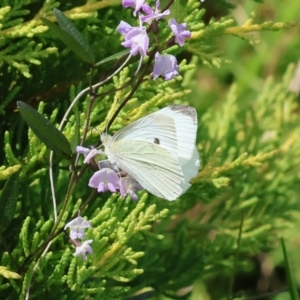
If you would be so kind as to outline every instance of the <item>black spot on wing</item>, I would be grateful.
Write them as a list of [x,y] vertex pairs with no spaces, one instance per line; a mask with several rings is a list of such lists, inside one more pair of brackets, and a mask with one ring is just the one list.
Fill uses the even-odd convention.
[[154,143],[156,144],[160,144],[160,142],[159,138],[154,138]]

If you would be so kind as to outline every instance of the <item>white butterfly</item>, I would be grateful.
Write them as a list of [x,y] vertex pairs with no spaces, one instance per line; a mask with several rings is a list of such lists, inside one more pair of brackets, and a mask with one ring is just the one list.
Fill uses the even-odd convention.
[[193,107],[182,105],[171,105],[138,120],[117,132],[113,137],[104,132],[101,136],[101,140],[105,148],[105,152],[109,161],[119,169],[124,171],[137,181],[144,189],[157,196],[169,200],[175,200],[190,187],[189,180],[198,173],[200,163],[198,151],[195,145],[197,129],[197,115],[196,111]]

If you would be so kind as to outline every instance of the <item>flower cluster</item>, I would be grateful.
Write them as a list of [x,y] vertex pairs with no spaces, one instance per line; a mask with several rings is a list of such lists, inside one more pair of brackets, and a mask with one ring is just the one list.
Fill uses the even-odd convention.
[[[170,14],[170,9],[160,12],[160,1],[157,1],[154,9],[143,0],[123,0],[122,5],[126,8],[133,8],[133,15],[138,18],[139,26],[132,26],[125,21],[121,21],[116,30],[125,38],[121,44],[125,47],[130,49],[130,56],[135,56],[139,54],[141,58],[139,66],[140,66],[144,57],[147,56],[150,40],[148,34],[155,26],[150,25],[154,23]],[[124,171],[119,169],[108,160],[101,160],[99,161],[95,158],[100,154],[106,154],[98,149],[91,149],[80,146],[76,148],[77,153],[85,155],[84,163],[88,164],[97,162],[99,169],[92,176],[89,181],[89,186],[96,189],[100,193],[107,191],[114,193],[119,192],[124,199],[128,194],[133,201],[138,199],[136,192],[144,188],[132,177]],[[153,68],[153,80],[161,76],[166,80],[170,80],[179,74],[179,67],[175,56],[168,54],[161,54],[157,51],[155,55],[155,60]],[[191,36],[191,32],[186,29],[187,27],[186,23],[179,24],[175,19],[170,19],[168,25],[175,36],[171,39],[182,47],[186,39]],[[145,26],[149,26],[148,31]]]
[[[122,44],[125,48],[130,48],[130,54],[133,56],[140,54],[142,60],[147,54],[149,46],[149,37],[146,29],[143,25],[143,23],[150,24],[155,20],[156,21],[170,14],[170,10],[168,9],[162,12],[159,11],[160,1],[156,1],[156,5],[154,10],[143,0],[123,0],[122,4],[125,8],[130,7],[134,9],[133,13],[134,17],[138,15],[139,22],[139,26],[133,26],[123,21],[121,21],[117,29],[119,33],[123,35],[125,40]],[[155,56],[155,61],[153,71],[153,80],[160,76],[164,77],[167,81],[179,75],[177,60],[175,56],[168,54],[160,54],[157,52]],[[185,23],[180,24],[174,19],[170,19],[168,24],[175,37],[175,42],[182,46],[184,45],[186,39],[191,36],[191,31],[186,30],[187,24]]]
[[83,241],[85,238],[85,229],[91,227],[91,223],[79,216],[78,217],[74,219],[65,225],[64,229],[70,228],[70,233],[69,235],[71,243],[76,247],[75,253],[72,255],[76,256],[81,255],[82,259],[82,260],[86,260],[86,253],[93,254],[93,251],[90,245],[91,244],[93,240],[89,240]]
[[[107,160],[98,161],[99,170],[94,173],[90,179],[88,185],[93,188],[96,188],[99,193],[107,191],[114,193],[119,191],[123,199],[128,195],[130,196],[132,200],[139,200],[136,192],[143,189],[141,185],[133,178],[130,175],[119,170],[114,166]],[[103,154],[102,150],[94,149],[91,150],[81,146],[77,146],[76,151],[81,154],[85,155],[84,163],[89,163],[91,159],[99,154]]]

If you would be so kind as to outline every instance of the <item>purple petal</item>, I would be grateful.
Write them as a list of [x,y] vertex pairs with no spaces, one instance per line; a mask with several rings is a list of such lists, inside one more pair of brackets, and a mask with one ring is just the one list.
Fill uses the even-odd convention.
[[181,46],[183,46],[186,38],[188,38],[191,36],[191,32],[187,30],[186,31],[187,23],[183,23],[179,24],[178,23],[175,19],[171,19],[168,23],[169,26],[175,36],[175,42],[176,42]]
[[80,242],[79,245],[80,246],[76,246],[76,250],[74,254],[72,255],[76,256],[81,255],[82,260],[86,260],[86,253],[93,254],[93,251],[90,245],[88,244],[91,244],[93,240],[86,240],[88,241],[85,241],[81,244]]
[[155,56],[155,62],[153,70],[153,79],[155,79],[160,76],[161,76],[165,77],[165,80],[169,80],[175,77],[175,76],[179,75],[177,61],[175,56],[167,54],[165,55],[161,55],[157,52]]
[[110,191],[114,193],[116,192],[116,188],[115,187],[112,183],[108,183],[107,186]]
[[141,56],[146,56],[149,45],[149,38],[145,29],[146,28],[138,27],[134,27],[126,34],[125,38],[125,42],[122,43],[122,45],[128,48],[130,47],[131,49],[130,53],[134,56],[140,53]]
[[120,34],[125,35],[131,30],[132,26],[126,22],[125,21],[121,21],[117,28],[117,30]]
[[104,182],[100,182],[98,186],[97,190],[100,194],[100,192],[105,192],[107,189],[106,184]]
[[130,53],[133,57],[134,56],[138,54],[140,50],[140,47],[137,45],[133,45],[131,48]]
[[90,179],[88,185],[93,188],[98,188],[100,182],[103,181],[104,176],[103,171],[104,170],[106,169],[102,169],[102,170],[95,172],[91,178]]
[[144,4],[142,7],[143,12],[147,14],[148,15],[152,15],[154,12],[152,8],[147,4]]
[[64,229],[68,228],[77,227],[83,228],[87,228],[91,227],[91,223],[83,218],[79,216],[79,217],[76,218],[72,220],[68,223],[65,225]]
[[180,74],[176,71],[172,71],[174,72],[168,72],[167,74],[167,71],[164,75],[166,81],[170,80],[179,75]]
[[153,19],[158,20],[170,14],[170,10],[167,10],[162,13],[155,13],[145,16],[141,16],[141,21],[146,23],[150,24]]
[[190,38],[191,36],[191,32],[187,30],[185,30],[181,32],[181,35],[185,38]]
[[96,149],[91,149],[93,150],[90,150],[88,154],[86,156],[84,160],[84,163],[87,164],[89,163],[91,159],[100,153],[100,150]]
[[132,46],[133,42],[131,40],[125,41],[120,44],[122,45],[126,48],[130,48]]
[[90,149],[85,147],[79,146],[76,147],[76,152],[80,154],[85,154],[85,155],[89,153],[90,151]]
[[138,199],[138,197],[136,193],[132,190],[129,191],[130,196],[133,201],[137,201]]
[[121,178],[120,188],[120,192],[123,199],[124,198],[129,194],[132,200],[138,200],[138,197],[136,193],[134,192],[143,189],[139,183],[134,179],[132,177],[128,176],[129,177],[125,177]]
[[86,247],[87,254],[88,253],[92,255],[93,253],[92,247],[88,245]]
[[185,41],[184,37],[183,37],[180,35],[175,38],[175,42],[176,42],[181,46],[183,46]]
[[135,11],[134,9],[133,15],[136,16],[137,12],[140,10],[143,5],[145,1],[146,0],[136,0],[135,3],[136,1],[135,7]]
[[85,237],[85,233],[83,228],[73,228],[75,229],[71,229],[70,234],[70,238],[74,240],[75,239],[84,239]]
[[133,9],[135,5],[135,1],[133,0],[122,0],[122,6],[126,8],[129,7],[133,7]]

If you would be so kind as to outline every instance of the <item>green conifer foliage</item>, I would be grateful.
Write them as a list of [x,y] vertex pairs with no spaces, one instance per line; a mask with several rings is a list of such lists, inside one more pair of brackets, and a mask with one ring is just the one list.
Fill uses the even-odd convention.
[[[295,94],[288,90],[296,66],[288,60],[279,75],[265,78],[254,69],[255,80],[259,82],[259,88],[252,89],[237,75],[228,89],[219,93],[213,85],[200,93],[191,82],[199,70],[209,70],[217,77],[223,77],[222,70],[233,68],[235,76],[240,65],[239,56],[234,60],[229,48],[219,46],[232,38],[241,40],[248,47],[258,44],[261,39],[258,34],[272,35],[277,30],[288,31],[294,26],[293,19],[273,21],[265,19],[260,23],[253,14],[244,22],[239,24],[234,17],[232,4],[226,1],[215,1],[217,6],[226,7],[227,11],[221,18],[205,22],[206,11],[198,0],[176,1],[170,5],[172,16],[187,24],[193,35],[183,47],[172,45],[165,52],[180,57],[180,76],[167,82],[161,79],[153,80],[148,73],[134,92],[138,59],[134,59],[109,81],[82,96],[66,119],[62,130],[59,125],[70,104],[84,88],[89,87],[91,77],[96,83],[105,79],[117,60],[111,60],[92,68],[64,46],[39,18],[43,16],[54,23],[53,9],[58,8],[72,21],[90,44],[98,62],[121,51],[121,35],[115,30],[121,20],[132,22],[132,10],[123,9],[119,1],[5,1],[0,9],[0,112],[1,116],[0,129],[3,136],[0,146],[0,192],[11,175],[19,173],[19,187],[15,211],[8,227],[0,227],[0,299],[128,299],[142,293],[155,293],[152,299],[158,299],[160,295],[176,299],[186,287],[187,292],[183,299],[199,299],[192,290],[194,284],[199,278],[207,282],[217,274],[229,279],[220,289],[224,298],[230,284],[230,276],[238,270],[247,271],[252,267],[250,258],[262,251],[269,252],[278,246],[280,236],[295,225],[295,220],[300,211],[299,186],[300,141],[299,106]],[[74,149],[79,136],[87,135],[83,146],[100,145],[99,134],[108,128],[113,133],[143,116],[171,104],[185,104],[195,106],[198,114],[197,146],[201,160],[201,167],[197,176],[191,180],[192,187],[176,201],[169,202],[142,191],[138,192],[139,200],[123,199],[117,194],[96,192],[86,184],[94,171],[88,168],[78,181],[70,175],[75,163],[75,155],[71,161],[54,153],[52,164],[57,210],[56,216],[49,179],[49,161],[50,151],[27,126],[16,109],[15,101],[22,101],[32,106],[64,134]],[[85,261],[73,256],[75,249],[69,241],[69,232],[63,228],[78,213],[92,224],[86,231],[86,240],[93,239],[93,252]],[[164,45],[171,36],[166,20],[162,20],[164,26],[160,27],[159,42]],[[110,125],[112,118],[121,103],[128,97],[128,101]],[[85,167],[80,156],[77,171],[81,172]],[[258,68],[258,62],[253,58],[253,69]],[[251,1],[254,8],[259,6],[258,1]],[[70,179],[77,183],[70,187]],[[162,1],[161,7],[169,1]],[[147,64],[148,57],[142,63]]]

